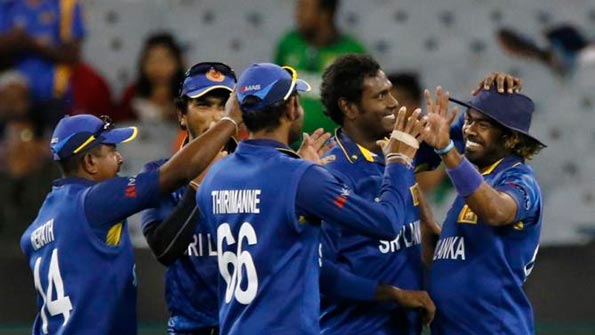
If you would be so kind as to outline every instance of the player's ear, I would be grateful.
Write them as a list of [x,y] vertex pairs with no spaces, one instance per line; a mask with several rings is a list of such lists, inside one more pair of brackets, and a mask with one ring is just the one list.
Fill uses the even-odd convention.
[[291,95],[286,105],[287,106],[286,111],[286,115],[288,119],[288,120],[293,121],[299,118],[299,104],[298,99],[296,95]]
[[182,113],[183,112],[179,109],[176,109],[177,116],[178,122],[179,125],[182,130],[187,130],[187,125],[186,114]]
[[94,154],[93,156],[91,152],[85,152],[80,162],[80,168],[84,170],[87,173],[92,175],[96,173],[97,171],[97,159],[96,161]]
[[345,118],[349,120],[352,120],[356,118],[359,113],[359,109],[355,103],[351,102],[344,98],[339,98],[338,103],[337,101],[338,106],[343,113]]
[[176,98],[174,101],[177,117],[178,123],[180,127],[183,131],[187,129],[187,123],[186,119],[187,107],[186,102],[184,99],[180,98]]

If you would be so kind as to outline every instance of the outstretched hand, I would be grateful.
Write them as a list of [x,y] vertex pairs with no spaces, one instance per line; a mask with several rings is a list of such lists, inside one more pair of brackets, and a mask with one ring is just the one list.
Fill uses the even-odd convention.
[[522,79],[503,72],[491,72],[479,82],[478,86],[472,91],[472,95],[476,95],[482,90],[489,90],[495,85],[499,93],[503,93],[506,91],[508,94],[517,93],[521,91],[523,83]]
[[328,142],[329,138],[331,137],[331,133],[326,132],[321,128],[319,128],[310,135],[306,133],[303,134],[303,140],[301,145],[297,152],[304,160],[307,160],[318,164],[322,164],[321,158],[327,151],[331,149],[333,145],[332,142]]
[[454,107],[451,111],[448,111],[449,98],[450,96],[449,92],[443,92],[441,85],[436,88],[436,98],[434,100],[429,90],[424,90],[424,95],[427,106],[427,114],[424,118],[427,122],[423,135],[426,143],[434,148],[440,149],[446,147],[450,141],[450,127],[458,112],[458,108]]
[[376,142],[382,149],[386,158],[389,154],[401,154],[406,156],[412,160],[419,147],[419,142],[423,141],[422,133],[427,122],[421,118],[421,109],[417,109],[407,118],[407,109],[403,106],[397,111],[395,116],[396,120],[394,124],[393,133],[392,133],[389,141],[381,140]]

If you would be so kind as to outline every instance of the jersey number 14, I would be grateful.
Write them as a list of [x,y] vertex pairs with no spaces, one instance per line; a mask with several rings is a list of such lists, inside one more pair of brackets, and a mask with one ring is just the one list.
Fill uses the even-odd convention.
[[[255,245],[257,242],[256,232],[250,223],[244,222],[241,226],[239,231],[236,252],[230,251],[222,251],[229,248],[237,242],[232,233],[230,225],[226,223],[220,225],[217,230],[217,249],[220,253],[218,260],[218,265],[220,273],[227,285],[225,295],[225,303],[229,303],[233,296],[240,303],[245,305],[250,304],[256,295],[258,287],[258,277],[252,257],[250,253],[242,248],[244,241],[249,245]],[[246,277],[246,288],[242,289],[242,283],[244,279],[244,269]],[[225,241],[227,248],[222,247]],[[233,266],[230,272],[229,264]]]
[[70,316],[70,312],[73,308],[69,297],[65,295],[64,287],[58,261],[58,250],[54,249],[51,254],[49,269],[47,276],[48,285],[46,291],[42,287],[40,277],[40,269],[42,258],[40,257],[36,259],[34,267],[34,280],[35,286],[43,300],[44,303],[40,310],[40,313],[42,321],[42,330],[44,334],[48,334],[48,318],[45,312],[46,308],[51,316],[62,315],[64,319],[63,325],[66,325]]

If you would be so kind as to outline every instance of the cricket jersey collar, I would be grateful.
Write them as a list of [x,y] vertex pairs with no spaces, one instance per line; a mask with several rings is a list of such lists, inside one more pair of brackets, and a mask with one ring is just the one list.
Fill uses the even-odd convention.
[[282,143],[275,140],[269,139],[247,139],[239,143],[238,149],[248,145],[273,148],[292,157],[297,158],[302,158],[297,153],[288,146]]
[[335,140],[338,145],[348,161],[353,164],[358,161],[363,160],[372,163],[384,163],[384,156],[376,154],[356,143],[348,136],[347,136],[340,127],[335,130]]
[[481,173],[484,177],[485,176],[492,174],[505,168],[516,166],[517,166],[524,163],[524,162],[523,158],[516,155],[509,155],[499,160],[494,163]]
[[57,179],[52,182],[52,186],[57,187],[59,187],[67,185],[77,184],[83,186],[90,186],[95,184],[97,182],[88,179],[77,177],[66,177],[58,179]]

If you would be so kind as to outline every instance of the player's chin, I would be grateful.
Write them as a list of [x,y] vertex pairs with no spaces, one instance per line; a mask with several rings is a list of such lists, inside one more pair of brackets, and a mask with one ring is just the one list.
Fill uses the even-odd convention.
[[465,148],[464,151],[464,155],[468,160],[472,162],[476,161],[481,158],[481,151],[477,149]]
[[391,114],[382,118],[381,122],[383,129],[387,131],[387,132],[391,132],[393,130],[396,120],[394,116],[394,115]]

